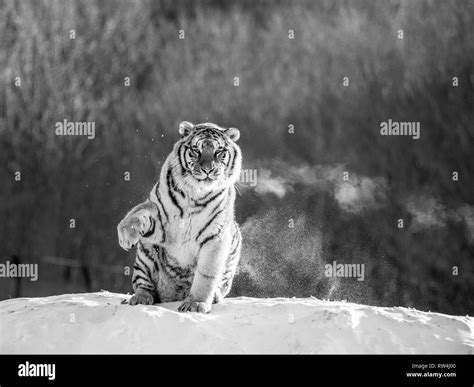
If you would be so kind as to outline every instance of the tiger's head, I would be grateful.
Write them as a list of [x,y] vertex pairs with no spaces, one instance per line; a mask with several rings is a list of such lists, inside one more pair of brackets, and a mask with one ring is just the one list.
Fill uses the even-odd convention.
[[182,184],[201,191],[209,191],[234,184],[240,176],[242,159],[240,149],[236,142],[240,136],[238,128],[226,128],[210,123],[193,124],[184,120],[179,126],[179,132],[182,138],[175,144],[174,151],[175,157],[174,170],[179,169],[180,173],[176,173],[182,180]]

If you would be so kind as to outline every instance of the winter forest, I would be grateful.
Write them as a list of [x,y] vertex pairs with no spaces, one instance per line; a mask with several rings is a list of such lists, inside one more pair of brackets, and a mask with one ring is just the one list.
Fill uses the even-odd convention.
[[[474,154],[474,1],[371,1],[365,0],[267,1],[75,0],[22,1],[0,0],[0,263],[38,264],[38,279],[0,277],[0,299],[91,291],[131,292],[131,269],[135,251],[126,252],[118,246],[116,226],[129,209],[146,199],[160,172],[161,165],[177,140],[179,121],[208,122],[240,128],[243,165],[235,213],[243,235],[242,258],[230,296],[269,297],[313,297],[383,306],[402,306],[451,314],[474,314]],[[337,269],[339,263],[364,269],[355,276]]]

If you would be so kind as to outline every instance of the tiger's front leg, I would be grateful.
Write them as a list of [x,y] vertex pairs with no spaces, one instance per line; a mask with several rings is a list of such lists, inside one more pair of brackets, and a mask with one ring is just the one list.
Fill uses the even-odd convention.
[[190,293],[178,309],[181,312],[194,312],[209,313],[211,309],[225,266],[227,256],[229,252],[231,241],[230,231],[209,236],[201,241],[201,247],[198,255],[198,259],[191,288]]
[[127,251],[137,244],[140,238],[149,236],[149,235],[154,233],[158,214],[158,208],[155,203],[149,200],[138,205],[131,210],[117,226],[118,238],[120,246]]

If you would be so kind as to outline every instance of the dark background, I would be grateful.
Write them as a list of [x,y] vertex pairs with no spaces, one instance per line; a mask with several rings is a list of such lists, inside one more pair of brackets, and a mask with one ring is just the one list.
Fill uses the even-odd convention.
[[[0,262],[16,258],[22,263],[39,263],[39,281],[0,279],[0,299],[101,290],[131,292],[131,277],[124,274],[124,266],[132,266],[134,253],[119,249],[115,227],[129,209],[145,199],[158,176],[161,164],[178,138],[177,128],[179,121],[207,122],[240,128],[245,169],[257,170],[258,185],[241,184],[235,213],[244,234],[242,261],[231,296],[316,297],[386,306],[398,305],[454,314],[472,314],[474,305],[473,109],[474,103],[474,1],[235,1],[66,1],[0,1]],[[380,136],[379,125],[390,118],[397,121],[420,121],[422,138]],[[325,278],[323,264],[333,262],[365,264],[365,280]],[[95,121],[96,139],[55,135],[56,121]],[[21,171],[22,181],[14,181],[15,171]],[[404,229],[397,228],[397,219],[404,219]],[[349,172],[349,182],[343,182],[343,171]],[[15,77],[21,77],[21,87],[14,86]],[[130,171],[131,181],[124,181],[124,172]],[[452,181],[453,171],[459,172],[459,181]],[[131,87],[124,86],[124,77],[130,77]],[[349,87],[343,87],[343,77],[349,77]],[[74,230],[68,226],[71,218],[77,222]],[[185,30],[185,39],[179,39],[179,29]],[[459,86],[453,87],[453,77],[459,77]],[[296,37],[290,40],[288,30],[293,29]],[[403,30],[404,39],[397,38],[398,30]],[[239,87],[234,87],[234,77],[239,77]],[[73,28],[77,38],[69,39]]]

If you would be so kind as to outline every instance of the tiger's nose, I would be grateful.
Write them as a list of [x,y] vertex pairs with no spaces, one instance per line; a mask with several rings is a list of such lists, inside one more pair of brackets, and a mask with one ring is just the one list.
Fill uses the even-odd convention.
[[207,165],[209,166],[201,166],[201,170],[207,174],[208,175],[214,171],[215,169],[215,167],[211,165]]

